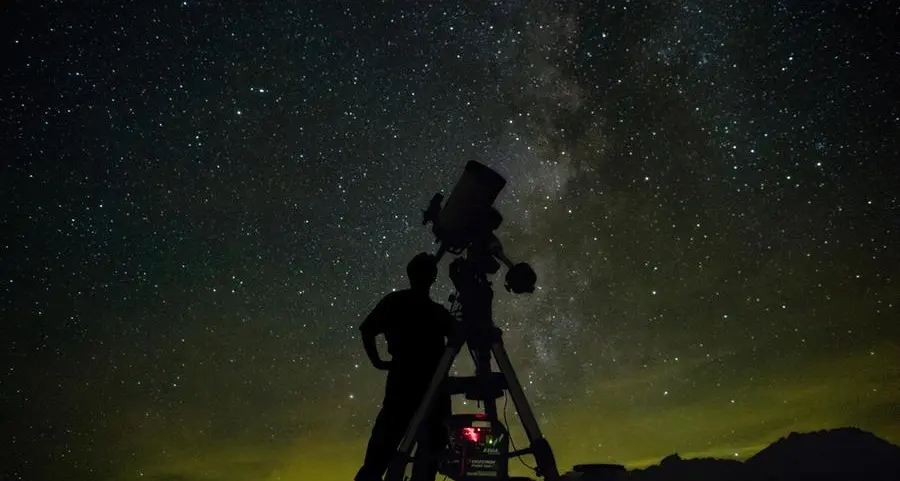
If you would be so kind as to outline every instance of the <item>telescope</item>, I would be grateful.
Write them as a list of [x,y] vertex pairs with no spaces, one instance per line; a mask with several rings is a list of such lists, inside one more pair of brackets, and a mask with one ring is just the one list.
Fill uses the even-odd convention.
[[[461,394],[482,406],[484,412],[475,414],[454,414],[447,421],[449,440],[439,460],[439,471],[454,481],[509,481],[508,459],[533,454],[536,464],[535,472],[547,481],[560,480],[552,449],[542,434],[503,344],[501,329],[494,325],[492,314],[493,291],[488,276],[498,272],[502,264],[506,266],[505,286],[508,291],[518,294],[534,292],[537,275],[526,262],[513,263],[505,254],[495,231],[502,225],[503,218],[493,204],[507,182],[501,175],[481,163],[469,161],[446,202],[441,193],[436,193],[423,213],[423,225],[432,224],[432,231],[439,246],[435,255],[437,263],[447,253],[457,256],[449,265],[449,275],[457,292],[450,299],[455,305],[452,311],[459,321],[457,331],[449,341],[427,390],[407,429],[387,472],[386,481],[403,481],[407,464],[419,462],[419,451],[412,457],[413,447],[421,435],[423,420],[439,392],[449,395]],[[523,449],[510,451],[511,439],[498,414],[497,398],[512,400],[529,442]],[[449,376],[449,370],[463,345],[467,346],[475,365],[475,376]],[[492,361],[496,362],[498,372],[492,371]]]
[[500,267],[491,257],[495,258],[507,266],[508,270],[505,277],[505,286],[507,290],[517,294],[534,292],[536,275],[528,263],[514,263],[504,254],[502,245],[494,232],[503,222],[502,214],[492,205],[506,184],[506,180],[498,173],[477,161],[469,161],[446,203],[442,206],[444,196],[440,193],[435,193],[423,215],[423,225],[431,223],[435,241],[441,245],[436,254],[438,260],[447,252],[458,255],[469,249],[474,255],[483,257],[478,259],[486,273],[495,274]]

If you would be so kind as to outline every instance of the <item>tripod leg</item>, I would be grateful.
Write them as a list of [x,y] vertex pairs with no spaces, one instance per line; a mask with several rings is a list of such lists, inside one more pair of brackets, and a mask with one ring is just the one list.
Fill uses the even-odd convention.
[[450,368],[462,345],[460,342],[452,341],[446,347],[443,355],[433,375],[430,383],[409,425],[388,469],[385,481],[402,481],[412,448],[422,430],[422,425],[433,403],[435,396]]
[[492,344],[492,351],[500,371],[505,378],[508,390],[530,442],[530,446],[536,461],[539,474],[549,481],[557,481],[559,477],[558,468],[551,447],[541,432],[532,410],[527,400],[523,389],[517,377],[501,339]]

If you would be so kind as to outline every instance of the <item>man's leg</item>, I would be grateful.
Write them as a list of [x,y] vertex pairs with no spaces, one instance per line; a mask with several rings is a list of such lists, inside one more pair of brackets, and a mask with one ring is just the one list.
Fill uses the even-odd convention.
[[359,470],[354,481],[380,481],[401,438],[403,434],[402,430],[397,434],[398,429],[396,420],[397,416],[396,410],[386,400],[376,419],[367,447],[363,465]]
[[363,465],[358,472],[355,478],[356,481],[380,481],[388,467],[404,435],[412,416],[414,408],[410,409],[410,401],[402,389],[405,379],[390,372],[387,381],[385,396],[381,410],[376,419],[368,445]]

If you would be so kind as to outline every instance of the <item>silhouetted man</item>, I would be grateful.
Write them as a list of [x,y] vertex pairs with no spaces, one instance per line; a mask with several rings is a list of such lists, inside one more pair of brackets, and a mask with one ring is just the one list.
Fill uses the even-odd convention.
[[[376,419],[368,445],[364,463],[356,475],[355,481],[370,481],[381,480],[404,435],[413,415],[421,402],[444,351],[446,338],[451,335],[454,320],[446,308],[431,300],[429,292],[437,273],[436,258],[426,253],[420,253],[407,264],[407,272],[411,288],[387,294],[360,326],[365,350],[374,367],[388,371],[385,394],[381,410]],[[424,423],[427,435],[418,440],[416,458],[425,453],[432,461],[425,463],[415,462],[413,477],[414,481],[433,481],[437,471],[437,461],[432,457],[444,447],[448,437],[443,422],[450,414],[450,397],[439,392]],[[376,336],[384,333],[391,359],[382,361],[376,347]]]

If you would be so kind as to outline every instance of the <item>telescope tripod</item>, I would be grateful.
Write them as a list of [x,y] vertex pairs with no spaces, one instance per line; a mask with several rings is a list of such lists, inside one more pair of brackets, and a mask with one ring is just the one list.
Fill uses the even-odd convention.
[[[505,454],[504,467],[498,476],[471,478],[462,475],[461,479],[507,480],[508,476],[505,466],[508,458],[531,454],[535,457],[537,474],[547,481],[558,481],[559,474],[551,447],[542,434],[503,344],[501,329],[495,326],[492,319],[493,290],[486,276],[487,271],[496,272],[496,268],[492,268],[493,259],[476,255],[468,258],[459,258],[450,263],[451,278],[458,291],[457,299],[461,306],[462,319],[457,330],[449,341],[428,388],[411,421],[388,469],[385,481],[403,481],[408,462],[416,460],[411,457],[412,449],[422,433],[424,421],[439,392],[449,395],[465,394],[467,399],[483,402],[485,420],[499,423],[496,399],[505,395],[510,395],[530,444],[523,449]],[[449,370],[463,346],[467,344],[475,364],[475,376],[449,377]],[[492,372],[491,359],[496,361],[500,372]]]

